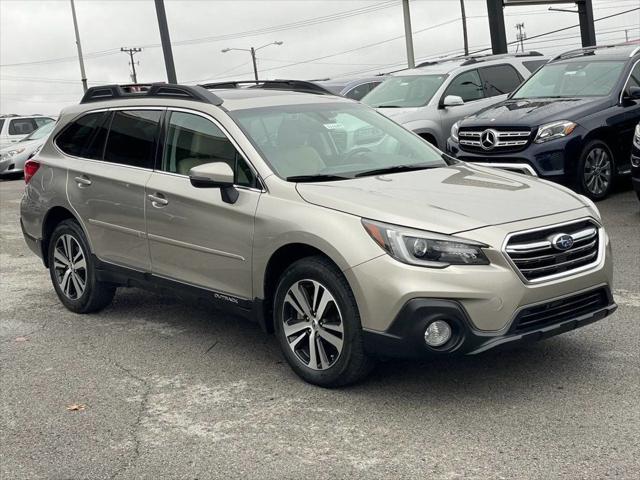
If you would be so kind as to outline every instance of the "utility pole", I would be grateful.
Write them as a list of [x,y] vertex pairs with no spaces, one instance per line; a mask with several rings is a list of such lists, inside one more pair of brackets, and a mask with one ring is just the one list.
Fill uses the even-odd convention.
[[137,76],[135,67],[135,63],[133,57],[135,53],[138,53],[142,51],[142,48],[128,48],[122,47],[121,50],[122,52],[127,53],[130,57],[130,64],[132,68],[132,72],[131,77],[133,83],[137,85]]
[[258,82],[258,75],[256,57],[255,48],[251,46],[250,51],[252,59],[253,68],[254,72],[254,77],[256,82]]
[[87,80],[84,66],[83,57],[80,39],[74,2],[74,0],[70,0],[75,33],[76,42],[79,62],[81,75],[81,79],[83,87],[84,92],[86,92],[88,88],[87,85]]
[[462,21],[463,32],[464,46],[464,52],[465,56],[469,56],[468,40],[467,27],[464,0],[460,0],[461,13]]
[[407,60],[408,68],[415,68],[415,61],[413,43],[411,24],[410,13],[409,0],[402,0],[404,21],[405,36],[406,42]]
[[169,32],[164,4],[164,0],[155,0],[155,4],[161,40],[167,74],[168,82],[171,83],[177,83],[177,79],[173,57]]
[[524,31],[525,25],[523,22],[515,25],[515,27],[518,31],[516,38],[516,40],[520,42],[520,48],[521,52],[524,52],[524,41],[526,38],[526,34]]

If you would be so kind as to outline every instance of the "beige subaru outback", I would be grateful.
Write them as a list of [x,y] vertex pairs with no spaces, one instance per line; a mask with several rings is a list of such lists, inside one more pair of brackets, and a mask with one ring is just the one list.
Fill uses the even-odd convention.
[[108,86],[90,88],[78,106],[66,109],[40,153],[25,165],[26,188],[21,207],[21,223],[28,246],[44,260],[59,300],[74,313],[96,312],[109,304],[118,288],[134,286],[180,289],[211,300],[222,307],[256,320],[266,332],[274,332],[289,365],[306,381],[323,386],[340,386],[359,380],[371,370],[375,357],[474,354],[518,341],[540,340],[599,320],[613,313],[611,249],[597,209],[591,201],[558,185],[520,174],[480,167],[453,160],[422,139],[367,106],[328,94],[316,85],[294,81],[274,81],[255,84]]

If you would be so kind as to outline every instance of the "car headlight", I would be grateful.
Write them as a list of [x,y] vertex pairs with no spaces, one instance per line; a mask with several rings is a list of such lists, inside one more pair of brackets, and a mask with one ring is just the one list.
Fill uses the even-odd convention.
[[636,126],[634,134],[633,143],[636,148],[640,149],[640,123],[637,125]]
[[556,122],[545,124],[539,127],[538,132],[535,138],[535,143],[543,143],[555,139],[564,137],[572,133],[577,126],[574,122],[568,121],[559,121]]
[[391,256],[397,260],[408,264],[436,268],[442,268],[452,265],[488,265],[489,261],[482,250],[486,245],[466,239],[424,231],[363,219],[362,224],[373,240]]
[[458,142],[459,140],[458,135],[459,129],[459,125],[460,121],[457,121],[452,125],[450,135],[455,142]]

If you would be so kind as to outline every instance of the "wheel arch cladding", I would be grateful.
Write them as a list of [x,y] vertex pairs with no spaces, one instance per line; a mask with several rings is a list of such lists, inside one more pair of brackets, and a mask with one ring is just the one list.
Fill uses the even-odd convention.
[[80,223],[72,212],[66,208],[61,206],[55,206],[46,213],[42,226],[42,243],[41,241],[42,256],[45,267],[49,268],[48,256],[49,244],[51,236],[57,225],[63,221],[68,219],[76,221],[80,226]]
[[303,258],[312,257],[322,257],[331,262],[340,271],[339,266],[331,257],[321,250],[316,247],[303,243],[291,243],[279,247],[271,256],[266,266],[264,277],[263,288],[264,301],[262,303],[264,326],[268,333],[272,333],[274,329],[272,314],[273,310],[273,297],[277,288],[278,280],[287,268],[295,262]]

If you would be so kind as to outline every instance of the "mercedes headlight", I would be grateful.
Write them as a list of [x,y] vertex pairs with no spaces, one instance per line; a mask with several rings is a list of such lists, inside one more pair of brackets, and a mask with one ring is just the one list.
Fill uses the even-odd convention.
[[577,126],[574,122],[568,121],[560,121],[546,124],[539,127],[538,132],[535,138],[535,143],[542,143],[567,136],[572,133]]
[[362,222],[365,229],[376,243],[381,247],[391,256],[397,260],[408,264],[436,268],[442,268],[452,265],[488,265],[489,261],[482,250],[486,245],[466,239],[424,231],[363,219]]
[[636,148],[640,149],[640,123],[637,125],[636,126],[634,134],[633,143]]

